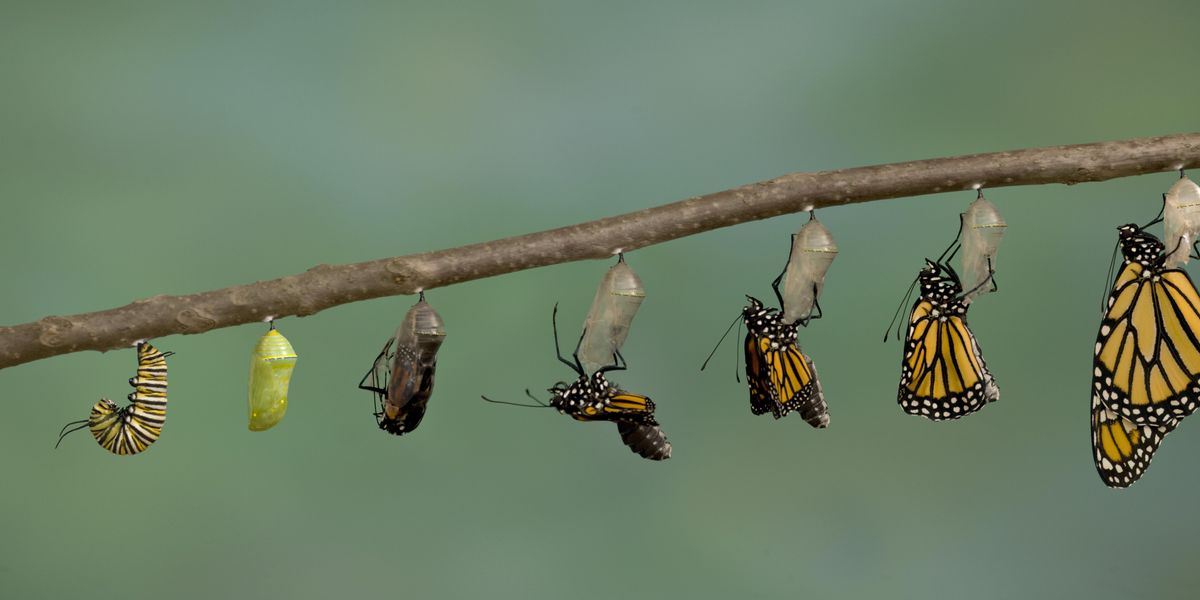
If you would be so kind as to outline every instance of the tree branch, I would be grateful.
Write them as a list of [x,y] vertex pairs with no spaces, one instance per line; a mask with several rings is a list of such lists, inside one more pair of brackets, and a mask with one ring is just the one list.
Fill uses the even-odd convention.
[[130,346],[134,341],[181,333],[190,334],[259,321],[266,317],[305,316],[341,304],[433,288],[552,264],[609,257],[619,249],[627,251],[727,226],[818,208],[883,199],[971,189],[1055,183],[1071,184],[1200,166],[1200,132],[1099,143],[1028,149],[808,173],[797,173],[640,211],[546,231],[438,251],[343,265],[319,265],[301,274],[185,296],[157,295],[114,309],[69,316],[49,316],[32,323],[0,328],[0,368],[82,350],[106,351]]

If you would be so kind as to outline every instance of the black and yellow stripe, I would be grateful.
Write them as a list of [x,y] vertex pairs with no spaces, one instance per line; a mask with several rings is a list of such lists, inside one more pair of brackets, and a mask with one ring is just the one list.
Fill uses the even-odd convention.
[[[86,421],[68,424],[68,428],[77,423],[88,428],[100,446],[117,455],[132,455],[144,451],[159,438],[166,418],[167,398],[167,370],[166,357],[173,353],[163,353],[147,342],[138,343],[138,366],[136,376],[128,380],[134,391],[127,396],[132,403],[122,408],[107,398],[100,399],[93,407]],[[65,428],[59,439],[71,432]]]

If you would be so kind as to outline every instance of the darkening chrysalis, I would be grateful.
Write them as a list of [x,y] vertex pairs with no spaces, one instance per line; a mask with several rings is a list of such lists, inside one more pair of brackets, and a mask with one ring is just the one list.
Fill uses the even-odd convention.
[[815,213],[810,212],[810,219],[792,238],[792,246],[788,262],[783,275],[784,282],[781,297],[783,322],[794,323],[809,317],[823,287],[825,275],[838,254],[838,248],[830,232],[815,217]]
[[422,291],[417,303],[410,308],[393,337],[388,341],[358,387],[376,392],[378,408],[375,414],[379,428],[394,435],[402,435],[416,429],[424,417],[433,388],[437,353],[446,335],[443,319],[426,301]]
[[250,431],[265,431],[277,425],[283,418],[287,409],[289,384],[297,359],[297,354],[288,340],[276,329],[272,320],[269,330],[258,340],[251,357],[248,398],[249,427]]
[[965,292],[964,301],[969,302],[975,297],[995,290],[995,286],[987,284],[993,273],[998,247],[1006,230],[1007,224],[995,206],[984,198],[981,189],[976,198],[962,216],[960,233],[962,256],[961,284]]
[[1200,240],[1200,187],[1181,173],[1181,177],[1164,196],[1164,236],[1163,241],[1168,253],[1164,266],[1170,268],[1189,262],[1193,244]]
[[590,374],[607,365],[612,364],[614,353],[619,351],[626,338],[633,319],[645,297],[645,290],[639,277],[627,263],[621,254],[617,263],[606,272],[601,281],[584,324],[584,332],[578,348],[578,356],[584,370]]

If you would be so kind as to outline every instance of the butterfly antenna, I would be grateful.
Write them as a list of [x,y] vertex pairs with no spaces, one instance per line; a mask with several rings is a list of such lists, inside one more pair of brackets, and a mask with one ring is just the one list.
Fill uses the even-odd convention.
[[1105,287],[1102,293],[1101,306],[1100,314],[1104,315],[1107,309],[1107,300],[1111,290],[1111,284],[1120,246],[1120,242],[1118,241],[1114,248],[1111,258],[1105,282]]
[[[920,279],[919,274],[913,281],[903,298],[886,330],[883,340],[886,343],[893,325],[895,325],[903,309],[908,303],[913,291]],[[896,335],[897,339],[901,338],[899,329],[898,327]]]
[[740,313],[730,325],[721,337],[702,365],[700,370],[703,371],[721,344],[728,334],[733,328],[741,319],[741,315]]
[[547,408],[550,406],[542,403],[536,399],[538,398],[533,397],[529,390],[526,390],[526,394],[538,404],[528,404],[504,401],[490,399],[490,398],[481,395],[482,399],[490,403],[522,407],[537,408]]

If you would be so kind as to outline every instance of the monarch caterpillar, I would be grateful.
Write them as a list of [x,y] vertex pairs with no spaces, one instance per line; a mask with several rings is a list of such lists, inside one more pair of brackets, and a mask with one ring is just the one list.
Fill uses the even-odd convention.
[[583,336],[579,343],[578,357],[585,372],[592,373],[610,363],[614,352],[619,350],[625,341],[632,321],[645,297],[645,291],[640,278],[626,262],[623,253],[618,255],[618,262],[606,272],[601,281],[585,321]]
[[[576,373],[577,379],[571,383],[559,382],[548,389],[552,396],[546,405],[534,398],[538,405],[515,404],[521,406],[551,408],[580,422],[612,421],[616,423],[623,442],[634,452],[650,460],[664,460],[671,457],[672,447],[654,417],[655,405],[648,397],[624,391],[606,378],[605,373],[627,368],[618,350],[613,352],[613,362],[598,369],[589,377],[580,361],[578,345],[573,355],[573,361],[569,361],[562,356],[558,340],[556,321],[557,305],[552,316],[557,359]],[[515,403],[492,400],[484,396],[485,401],[503,404]]]
[[1109,410],[1137,425],[1174,427],[1180,420],[1195,411],[1200,393],[1200,296],[1188,274],[1179,268],[1165,268],[1165,244],[1133,223],[1118,227],[1120,251],[1125,259],[1113,283],[1096,341],[1093,374],[1093,399],[1098,399]]
[[986,404],[999,399],[999,391],[987,367],[976,339],[968,326],[966,318],[967,304],[961,282],[956,272],[944,262],[945,254],[937,261],[926,260],[926,265],[920,272],[914,285],[919,283],[919,294],[910,314],[905,342],[898,396],[898,402],[907,413],[935,420],[956,419],[979,410]]
[[981,188],[976,199],[961,216],[960,233],[962,254],[962,285],[968,292],[963,301],[969,303],[973,297],[993,291],[992,287],[984,285],[992,276],[998,247],[1008,226],[995,206],[984,198]]
[[1185,264],[1190,260],[1189,252],[1195,243],[1200,239],[1200,186],[1185,176],[1181,169],[1179,179],[1164,196],[1164,240],[1172,247],[1163,265],[1169,267]]
[[377,408],[374,414],[381,430],[398,436],[415,430],[422,421],[432,392],[436,367],[436,355],[446,335],[443,319],[425,300],[424,292],[420,292],[418,302],[409,309],[393,337],[387,341],[371,367],[359,383],[359,388],[375,392]]
[[144,451],[159,438],[166,418],[167,398],[167,364],[165,358],[173,353],[160,351],[148,342],[139,342],[137,346],[137,375],[129,379],[129,383],[135,390],[127,396],[132,403],[121,408],[107,398],[101,398],[92,408],[88,419],[68,423],[60,433],[58,444],[66,435],[84,428],[88,428],[100,446],[117,455],[132,455]]
[[298,356],[289,341],[276,328],[272,320],[269,329],[258,341],[251,355],[248,395],[249,429],[253,431],[264,431],[273,427],[281,421],[287,409],[287,396],[290,381]]
[[820,293],[823,288],[825,275],[838,253],[837,245],[828,229],[815,218],[815,212],[810,211],[810,220],[792,236],[792,244],[788,262],[784,271],[780,276],[785,283],[780,297],[783,323],[793,323],[809,317]]

